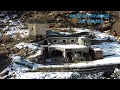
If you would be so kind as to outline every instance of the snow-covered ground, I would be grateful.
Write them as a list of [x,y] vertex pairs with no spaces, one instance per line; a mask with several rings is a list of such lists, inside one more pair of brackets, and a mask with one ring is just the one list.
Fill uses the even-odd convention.
[[40,44],[34,43],[26,43],[22,42],[14,46],[20,49],[23,48],[27,47],[32,49],[35,50],[40,48],[39,45]]
[[29,70],[33,70],[37,68],[39,68],[45,65],[40,64],[37,64],[25,59],[23,59],[19,56],[17,56],[13,55],[12,57],[13,61],[12,61],[11,65],[10,65],[2,72],[0,73],[3,73],[7,71],[9,72],[8,75],[7,75],[3,77],[0,78],[3,79],[7,76],[12,76],[8,79],[104,79],[103,75],[102,77],[103,72],[96,73],[90,74],[80,74],[76,72],[26,72]]
[[108,38],[114,41],[115,41],[115,37],[111,35],[109,35],[106,33],[102,33],[98,31],[93,31],[93,32],[97,38],[95,39],[98,40],[107,40]]
[[[8,35],[12,37],[13,38],[17,37],[15,35],[16,33],[20,33],[20,36],[18,37],[24,38],[28,36],[28,30],[26,29],[27,30],[22,30],[15,27],[16,28],[9,30],[11,31],[6,31],[8,32],[4,35]],[[13,27],[12,26],[12,28],[13,28]]]
[[[12,57],[13,61],[11,65],[4,70],[3,72],[5,72],[5,70],[7,70],[10,72],[8,73],[12,75],[15,76],[10,78],[23,79],[67,79],[72,77],[72,75],[74,76],[73,72],[25,72],[29,70],[34,70],[38,68],[42,68],[45,67],[43,68],[56,67],[82,67],[80,68],[85,67],[89,67],[94,66],[92,67],[98,66],[112,64],[120,64],[120,46],[117,42],[113,41],[115,42],[105,42],[98,45],[93,45],[90,47],[97,48],[101,48],[103,51],[104,56],[107,55],[109,55],[116,54],[112,56],[105,57],[103,59],[99,60],[92,61],[86,62],[77,63],[61,65],[47,65],[37,64],[30,61],[22,58],[19,56],[17,56],[13,55]],[[20,49],[24,47],[32,48],[34,50],[38,49],[38,44],[32,43],[22,43],[22,42],[14,46]],[[101,73],[96,74],[98,75],[95,74],[91,75],[92,74],[86,75],[79,75],[79,80],[81,77],[81,79],[85,78],[86,80],[86,78],[91,79],[96,79],[101,77]],[[39,50],[37,54],[40,53]],[[21,63],[20,65],[17,63]],[[101,36],[104,38],[103,36],[105,35]],[[105,36],[106,38],[106,35]],[[33,56],[34,58],[34,55]],[[103,77],[102,78],[103,80]]]
[[[82,73],[82,75],[77,73],[77,77],[75,73],[74,75],[74,72],[25,72],[29,70],[34,70],[38,68],[41,68],[45,67],[43,68],[56,67],[89,67],[94,66],[92,67],[98,66],[112,64],[117,64],[119,63],[120,65],[120,47],[118,43],[114,42],[112,43],[104,43],[100,45],[95,45],[92,47],[98,47],[103,49],[104,51],[108,52],[112,51],[111,52],[115,54],[114,56],[104,57],[104,59],[92,61],[86,62],[77,63],[61,65],[47,65],[37,64],[30,61],[26,59],[23,59],[22,57],[14,55],[12,57],[13,61],[11,65],[6,68],[3,72],[5,72],[7,70],[9,71],[9,75],[13,75],[14,76],[10,78],[13,79],[11,78],[20,79],[70,79],[71,77],[74,78],[76,77],[76,80],[78,76],[79,78],[77,79],[104,79],[104,77],[102,77],[102,72],[91,74],[83,75]],[[109,50],[110,49],[112,50]],[[21,64],[18,64],[19,63]]]
[[[93,45],[90,47],[97,48],[101,48],[103,51],[104,56],[109,55],[113,55],[114,56],[110,56],[102,58],[104,59],[92,61],[86,62],[77,63],[61,65],[45,65],[34,63],[32,62],[28,59],[23,58],[20,56],[13,55],[11,58],[13,59],[12,63],[4,70],[0,73],[4,73],[5,71],[9,71],[8,75],[12,75],[11,78],[20,79],[70,79],[72,76],[72,78],[87,79],[104,79],[104,77],[101,77],[102,73],[102,72],[96,74],[90,75],[91,74],[86,75],[82,75],[77,73],[71,72],[26,72],[29,70],[34,70],[38,68],[43,68],[43,67],[47,68],[52,67],[85,67],[98,66],[112,64],[120,64],[120,44],[118,44],[115,40],[114,36],[109,35],[104,33],[101,33],[97,31],[95,31],[94,30],[93,35],[94,33],[97,38],[96,39],[100,40],[104,40],[108,39],[108,37],[114,41],[115,42],[107,42],[97,45]],[[7,31],[6,34],[7,35],[9,35],[14,38],[16,33],[20,33],[20,37],[24,38],[24,37],[28,36],[28,29],[21,29],[25,27],[24,26],[21,21],[18,20],[18,21],[9,20],[9,17],[7,17],[1,22],[5,22],[3,23],[9,22],[9,25],[14,25],[12,26],[7,26],[4,28],[0,28],[3,30]],[[35,43],[24,43],[22,42],[14,46],[20,49],[27,47],[38,51],[33,55],[29,57],[32,58],[30,57],[35,57],[39,55],[40,55],[41,51],[40,47]],[[89,32],[89,29],[75,28],[73,29],[77,32],[75,33],[85,32]],[[60,32],[64,34],[69,34],[68,32],[64,33],[65,32]],[[6,78],[4,77],[6,76],[2,77],[0,78]],[[116,54],[114,55],[113,54]]]
[[31,72],[27,72],[29,73],[24,73],[16,78],[18,78],[27,79],[25,78],[30,79],[69,79],[72,73],[73,72],[33,72],[35,73]]
[[77,32],[76,33],[86,32],[90,32],[90,29],[86,29],[80,28],[75,28],[73,29]]
[[102,43],[98,45],[93,45],[90,47],[95,48],[101,48],[103,50],[103,54],[104,56],[108,55],[117,54],[115,55],[120,55],[120,44],[117,43],[119,42],[104,42],[106,43]]
[[[120,46],[117,42],[113,41],[115,42],[105,42],[98,45],[92,45],[91,47],[95,48],[99,48],[103,50],[103,52],[104,56],[109,55],[113,55],[114,56],[110,56],[102,58],[104,59],[92,61],[86,62],[77,63],[73,64],[57,65],[51,65],[45,66],[43,65],[38,68],[47,67],[45,68],[54,67],[89,67],[94,66],[92,67],[98,66],[114,64],[120,64]],[[18,78],[30,78],[34,75],[35,77],[33,78],[39,78],[39,79],[44,77],[44,79],[48,78],[49,76],[49,79],[60,78],[64,78],[64,79],[68,78],[72,77],[70,76],[74,74],[70,72],[65,73],[67,72],[63,72],[62,74],[59,72],[48,72],[50,73],[46,72],[47,73],[43,72],[38,72],[34,73],[32,72],[28,72],[30,73],[25,73],[20,77]],[[105,78],[100,76],[102,74],[100,73],[97,74],[90,75],[92,74],[87,75],[83,75],[82,74],[81,79],[85,78],[88,79],[96,79],[101,77],[101,79]],[[100,38],[101,35],[101,38],[105,39],[107,38],[107,35],[102,34],[102,37],[100,31],[99,34],[97,31],[97,35],[99,35],[96,37]],[[61,75],[62,75],[62,77],[58,77]],[[108,37],[111,37],[109,35],[108,34]],[[110,38],[113,38],[114,41],[114,37],[112,37]],[[35,69],[37,68],[32,68]],[[113,54],[116,54],[114,55]],[[79,78],[80,80],[80,77]]]
[[39,44],[35,43],[27,43],[21,42],[18,44],[14,46],[19,49],[24,49],[22,48],[26,49],[26,48],[32,51],[32,52],[36,52],[35,53],[27,57],[28,59],[32,59],[35,58],[40,55],[43,54],[43,49],[40,45],[39,47]]
[[[82,67],[80,68],[85,67],[89,67],[94,66],[92,67],[98,66],[112,64],[120,64],[120,46],[117,42],[113,41],[115,42],[105,42],[98,45],[93,45],[90,47],[97,48],[101,48],[103,51],[104,56],[107,55],[109,55],[116,54],[112,56],[105,57],[103,59],[99,60],[92,61],[86,62],[77,63],[61,65],[47,65],[37,64],[30,61],[28,60],[30,59],[23,59],[22,57],[13,55],[12,57],[13,61],[11,65],[6,68],[3,72],[6,72],[4,71],[8,70],[10,75],[14,75],[10,78],[13,79],[11,78],[22,79],[68,79],[75,75],[74,74],[73,72],[25,72],[29,70],[34,70],[38,68],[42,68],[45,67],[43,68],[56,67]],[[22,42],[14,46],[20,49],[22,48],[29,47],[27,48],[32,48],[34,50],[38,49],[38,44],[34,43],[24,43]],[[101,77],[103,79],[104,77],[99,76],[102,74],[100,73],[96,74],[90,75],[78,75],[79,77],[79,79],[87,78],[90,79],[95,79],[99,78]],[[97,37],[97,38],[101,38],[106,39],[107,37],[106,33],[105,35],[100,33],[101,32],[97,32],[97,34],[95,33]],[[35,56],[40,54],[40,51],[38,51]],[[32,56],[33,58],[34,56],[34,55]],[[113,36],[112,38],[114,38]],[[108,36],[109,38],[109,35]]]
[[[25,59],[23,59],[19,56],[17,56],[13,55],[12,58],[13,60],[11,65],[10,65],[2,72],[0,73],[4,73],[5,71],[9,71],[9,74],[7,75],[11,75],[13,76],[9,79],[68,79],[72,73],[73,72],[25,72],[32,69],[38,68],[44,65],[40,64],[37,64]],[[21,64],[16,64],[19,63]],[[3,78],[6,76],[2,77]],[[21,65],[22,64],[24,65]]]
[[78,49],[83,48],[81,49],[87,48],[87,46],[75,44],[71,44],[65,45],[56,44],[54,45],[49,46],[52,47],[58,48],[69,49]]
[[[76,32],[75,33],[88,32],[90,32],[90,29],[77,28],[71,28],[72,29]],[[63,30],[67,30],[67,32],[61,32],[63,31],[58,32],[61,34],[65,34],[68,35],[73,34],[69,32],[70,28],[57,28],[58,29]]]

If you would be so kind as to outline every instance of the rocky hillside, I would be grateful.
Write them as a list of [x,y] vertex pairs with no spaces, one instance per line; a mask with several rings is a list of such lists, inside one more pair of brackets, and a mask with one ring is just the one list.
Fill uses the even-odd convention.
[[[77,28],[85,28],[96,29],[102,31],[111,30],[117,33],[119,33],[120,29],[119,31],[118,21],[119,23],[119,11],[1,11],[0,14],[0,18],[8,17],[6,16],[8,15],[13,18],[15,18],[13,19],[17,18],[21,19],[24,22],[26,23],[28,20],[35,18],[42,18],[46,19],[46,20],[48,24],[47,26],[50,28],[60,28],[58,27],[67,28],[72,28],[70,27]],[[101,24],[100,24],[96,23],[98,24],[90,23],[92,24],[84,23],[78,23],[79,18],[70,18],[70,14],[110,14],[110,18],[107,20],[107,24],[106,22]],[[18,16],[15,16],[16,15]]]
[[[80,18],[70,18],[70,14],[106,14],[110,13],[111,15],[111,12],[103,11],[30,11],[28,12],[24,12],[21,16],[21,18],[25,21],[30,20],[28,19],[38,18],[42,18],[46,19],[50,28],[64,27],[64,28],[68,27],[72,27],[87,28],[95,28],[93,27],[99,28],[101,29],[106,28],[105,25],[101,24],[103,25],[99,24],[95,24],[91,23],[93,24],[82,23],[78,23],[79,19]],[[108,26],[107,24],[107,27],[109,26],[111,22],[110,21]]]

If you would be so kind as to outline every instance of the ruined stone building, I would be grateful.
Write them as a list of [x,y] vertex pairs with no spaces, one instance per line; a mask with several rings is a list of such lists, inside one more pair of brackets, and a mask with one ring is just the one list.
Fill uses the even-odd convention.
[[29,37],[34,37],[36,39],[39,37],[46,38],[46,24],[45,20],[41,19],[33,19],[28,22],[29,33]]
[[78,37],[49,37],[48,39],[49,43],[54,44],[76,44],[78,40]]
[[[102,51],[97,49],[92,51],[90,52],[90,45],[92,44],[92,39],[87,37],[88,35],[88,33],[82,33],[71,35],[63,35],[56,33],[51,35],[47,35],[48,33],[47,34],[46,24],[44,20],[40,20],[37,19],[30,21],[28,25],[29,29],[29,36],[32,37],[36,38],[36,40],[39,36],[43,36],[44,37],[42,41],[43,41],[43,44],[40,46],[44,48],[43,52],[44,60],[46,60],[48,58],[61,57],[65,59],[65,60],[68,59],[68,61],[72,61],[76,59],[74,58],[77,58],[77,60],[89,60],[94,58],[91,57],[95,57],[94,59],[99,59],[103,58],[103,53]],[[99,53],[99,57],[95,55],[96,52],[96,55],[98,51]],[[93,53],[90,53],[93,52],[94,51],[94,55]],[[92,56],[93,55],[95,56]]]

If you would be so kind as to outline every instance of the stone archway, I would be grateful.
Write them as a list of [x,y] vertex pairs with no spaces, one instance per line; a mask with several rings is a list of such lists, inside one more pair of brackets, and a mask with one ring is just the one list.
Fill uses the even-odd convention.
[[53,51],[52,52],[52,56],[51,54],[52,58],[52,63],[57,64],[62,64],[64,61],[63,52],[59,50],[55,50]]
[[46,45],[48,45],[48,41],[46,40],[44,40],[43,44]]
[[67,55],[68,60],[71,61],[72,61],[73,53],[74,52],[68,52]]
[[59,56],[63,57],[63,52],[58,50],[54,50],[53,52],[52,50],[52,57],[61,57]]

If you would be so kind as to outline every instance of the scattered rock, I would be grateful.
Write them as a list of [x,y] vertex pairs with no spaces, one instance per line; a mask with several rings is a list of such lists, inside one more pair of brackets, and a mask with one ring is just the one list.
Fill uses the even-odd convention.
[[70,79],[79,79],[80,78],[80,74],[76,72],[73,72],[70,77]]
[[115,68],[114,73],[110,76],[113,77],[115,79],[120,79],[120,70],[117,68]]

